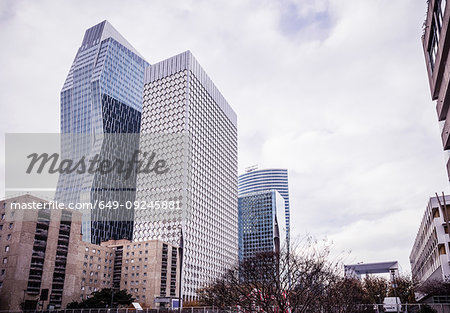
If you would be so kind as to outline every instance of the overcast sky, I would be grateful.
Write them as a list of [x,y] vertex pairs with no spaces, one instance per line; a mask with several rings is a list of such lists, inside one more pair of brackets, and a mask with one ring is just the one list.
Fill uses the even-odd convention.
[[[426,0],[344,0],[252,1],[238,0],[206,1],[39,1],[0,0],[0,132],[0,172],[4,175],[4,132],[59,132],[59,93],[86,29],[106,19],[152,64],[190,49],[238,115],[239,151],[239,172],[254,164],[264,167],[282,167],[289,169],[292,229],[294,235],[301,236],[307,233],[332,240],[336,251],[352,250],[347,262],[399,260],[404,271],[410,271],[408,257],[428,200],[434,193],[449,190],[434,103],[431,102],[421,43],[422,26],[426,11]],[[0,194],[4,193],[4,180],[0,179]]]

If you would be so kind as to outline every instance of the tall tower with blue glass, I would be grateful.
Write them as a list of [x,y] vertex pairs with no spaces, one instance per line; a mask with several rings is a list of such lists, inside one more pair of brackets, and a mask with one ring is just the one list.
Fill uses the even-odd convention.
[[239,197],[249,193],[262,191],[275,190],[282,196],[285,202],[285,221],[287,236],[289,240],[290,226],[290,213],[289,200],[288,177],[288,173],[287,169],[254,169],[252,168],[245,173],[240,175],[238,179],[238,191]]
[[259,253],[270,252],[275,252],[275,238],[278,234],[282,246],[286,241],[285,210],[285,202],[278,191],[274,190],[264,190],[266,191],[252,192],[239,196],[238,201],[238,220],[239,254],[239,260],[242,261],[253,257]]
[[[149,65],[144,59],[106,20],[87,30],[65,82],[61,92],[61,150],[62,158],[76,160],[83,158],[99,156],[105,159],[130,159],[130,154],[137,150],[141,118],[145,68]],[[123,209],[123,205],[135,198],[135,177],[131,176],[125,183],[115,172],[105,173],[81,173],[73,172],[60,175],[55,197],[59,202],[78,204],[91,204],[83,208],[82,236],[84,241],[95,243],[112,239],[132,239],[133,223],[133,211]],[[114,201],[116,210],[99,210],[98,205],[104,206]]]

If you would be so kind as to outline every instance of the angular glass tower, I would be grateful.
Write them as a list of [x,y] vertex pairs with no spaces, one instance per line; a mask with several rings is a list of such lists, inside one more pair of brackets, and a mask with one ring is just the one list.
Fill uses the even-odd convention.
[[[238,259],[237,158],[237,118],[234,111],[190,52],[188,51],[151,66],[146,71],[140,145],[141,151],[156,151],[168,164],[169,172],[159,175],[148,175],[138,174],[136,199],[148,207],[144,210],[136,210],[133,240],[159,239],[176,244],[180,244],[183,233],[182,294],[185,300],[195,300],[197,289],[204,286],[221,275],[230,266],[236,263]],[[162,208],[167,201],[170,207]],[[169,204],[176,202],[175,208]],[[154,206],[153,210],[147,206]]]
[[285,202],[277,190],[268,190],[266,191],[248,193],[239,197],[238,201],[239,217],[239,257],[240,261],[253,257],[258,253],[275,251],[275,245],[274,238],[278,232],[280,237],[281,247],[285,242],[286,235],[285,218]]
[[261,191],[277,190],[283,198],[285,202],[285,214],[286,222],[285,220],[287,235],[289,238],[290,222],[289,191],[288,188],[288,173],[287,169],[254,169],[248,171],[245,173],[240,175],[238,181],[238,190],[239,196],[249,193]]
[[[108,135],[117,133],[138,134],[140,129],[145,68],[149,65],[143,58],[106,20],[87,30],[65,82],[61,92],[61,152],[64,159],[78,160],[83,157],[91,157],[97,155],[104,159],[120,158],[129,159],[130,155],[138,146],[138,135],[130,136]],[[60,175],[55,197],[57,201],[67,203],[99,203],[103,201],[117,201],[121,204],[134,200],[135,192],[135,176],[125,183],[114,173],[104,174],[80,174],[75,172]],[[132,211],[117,210],[113,211],[100,211],[95,208],[83,211],[82,235],[84,241],[95,243],[111,239],[131,239],[133,223]]]

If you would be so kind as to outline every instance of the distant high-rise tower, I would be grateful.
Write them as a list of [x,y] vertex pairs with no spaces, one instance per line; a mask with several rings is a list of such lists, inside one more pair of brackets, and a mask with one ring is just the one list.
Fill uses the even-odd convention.
[[287,234],[289,238],[290,224],[290,212],[289,201],[288,178],[288,173],[287,169],[263,169],[259,170],[251,167],[246,173],[239,175],[238,186],[238,192],[240,197],[248,193],[263,191],[274,190],[278,191],[285,201],[285,216],[286,220],[285,222]]
[[146,69],[140,145],[140,150],[144,153],[157,152],[156,160],[160,158],[167,162],[168,171],[158,175],[148,174],[138,174],[136,200],[146,208],[136,210],[133,239],[139,241],[153,239],[179,244],[181,240],[181,230],[183,235],[182,294],[185,300],[195,300],[197,289],[205,286],[238,261],[237,157],[237,117],[233,110],[191,53],[188,51],[153,65]]
[[240,261],[250,258],[259,253],[268,252],[274,252],[275,248],[274,238],[278,234],[282,246],[285,241],[286,236],[285,221],[285,202],[277,190],[268,190],[258,192],[248,193],[239,197],[238,203],[239,217],[239,257]]
[[[138,146],[138,136],[112,136],[108,134],[127,133],[139,133],[140,129],[144,80],[144,71],[148,64],[143,58],[106,20],[87,30],[61,92],[61,149],[63,158],[77,161],[84,157],[88,158],[97,155],[102,159],[129,159],[130,155]],[[60,175],[55,198],[66,205],[70,203],[96,203],[103,206],[114,200],[120,205],[134,200],[135,192],[135,176],[124,182],[115,172],[104,174],[82,174],[74,172]],[[132,211],[123,209],[101,211],[96,208],[83,211],[82,235],[84,241],[95,243],[112,239],[131,239],[133,223]]]
[[448,66],[449,56],[450,34],[449,30],[450,12],[449,6],[446,5],[447,0],[428,0],[428,9],[424,26],[424,32],[422,37],[423,49],[424,51],[432,100],[436,100],[436,107],[437,115],[441,130],[441,137],[446,159],[446,166],[449,179],[450,177],[450,118],[449,114],[450,104],[450,67]]

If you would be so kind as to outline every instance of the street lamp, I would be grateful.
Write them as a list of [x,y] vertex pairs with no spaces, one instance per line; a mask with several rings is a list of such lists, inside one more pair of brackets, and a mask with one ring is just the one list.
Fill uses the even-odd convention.
[[182,274],[183,256],[183,247],[184,243],[183,234],[182,228],[181,230],[180,239],[179,248],[178,248],[180,264],[179,269],[180,267],[179,280],[179,295],[178,312],[180,313],[181,311],[182,293],[181,295],[182,287]]
[[397,313],[401,312],[399,310],[398,300],[396,292],[396,286],[397,288],[395,281],[395,269],[391,269],[392,281],[393,284],[392,285],[394,290],[394,294],[396,301],[396,307]]

